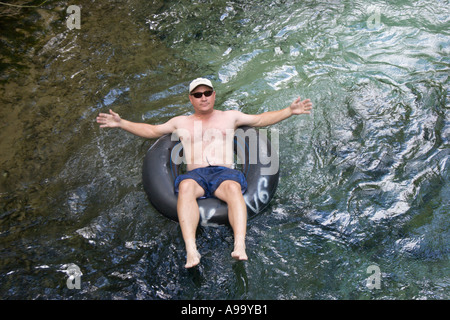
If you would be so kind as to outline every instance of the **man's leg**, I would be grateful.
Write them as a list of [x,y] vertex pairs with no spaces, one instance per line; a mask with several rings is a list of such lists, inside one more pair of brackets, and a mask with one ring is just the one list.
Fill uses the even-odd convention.
[[214,194],[218,198],[227,203],[228,207],[228,215],[229,221],[234,233],[234,250],[231,255],[237,260],[247,260],[248,258],[245,249],[245,242],[247,222],[247,208],[242,193],[240,184],[238,182],[230,180],[226,180],[219,185]]
[[204,190],[194,179],[184,179],[179,185],[178,190],[179,188],[177,207],[177,212],[180,226],[185,244],[187,255],[186,268],[190,268],[199,264],[200,260],[200,255],[197,250],[196,241],[196,232],[200,217],[197,199],[198,198],[204,195]]

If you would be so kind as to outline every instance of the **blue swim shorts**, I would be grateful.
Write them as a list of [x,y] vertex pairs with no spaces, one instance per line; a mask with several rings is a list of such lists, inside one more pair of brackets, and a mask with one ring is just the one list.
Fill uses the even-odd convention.
[[189,171],[185,174],[176,177],[174,184],[175,193],[178,194],[179,188],[178,190],[179,185],[183,180],[188,179],[193,179],[205,190],[205,194],[200,198],[209,198],[214,197],[214,193],[219,186],[223,181],[230,180],[240,183],[243,194],[247,189],[247,183],[244,174],[240,171],[233,169],[221,166],[207,166],[209,167],[199,168]]

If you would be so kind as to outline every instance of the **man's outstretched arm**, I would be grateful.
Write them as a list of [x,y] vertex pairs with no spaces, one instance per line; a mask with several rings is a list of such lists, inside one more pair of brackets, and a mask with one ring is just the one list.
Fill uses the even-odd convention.
[[284,109],[273,111],[265,112],[260,114],[252,115],[240,113],[236,121],[238,127],[243,125],[247,125],[255,127],[262,127],[271,125],[279,122],[288,118],[293,115],[310,114],[312,109],[312,103],[309,98],[302,101],[299,96],[289,107]]
[[176,129],[174,124],[174,120],[172,119],[167,122],[163,124],[158,125],[154,125],[143,123],[137,123],[126,120],[121,118],[118,113],[113,112],[110,108],[109,114],[105,113],[100,113],[96,119],[97,123],[99,123],[101,128],[120,128],[133,134],[141,137],[150,139],[159,137],[165,134],[172,133]]

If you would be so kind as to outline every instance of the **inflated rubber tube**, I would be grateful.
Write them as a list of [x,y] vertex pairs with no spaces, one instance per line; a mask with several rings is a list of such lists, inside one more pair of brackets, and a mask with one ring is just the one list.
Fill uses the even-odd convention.
[[[273,150],[267,136],[254,128],[245,126],[237,129],[234,138],[234,151],[238,164],[237,169],[242,171],[246,178],[248,186],[244,196],[247,207],[248,220],[252,218],[266,208],[276,191],[279,178],[278,157],[272,154]],[[180,141],[172,141],[171,135],[169,134],[158,139],[149,149],[144,159],[142,174],[143,178],[143,187],[151,204],[164,216],[174,221],[178,221],[177,212],[177,196],[174,191],[174,179],[183,172],[180,159],[182,148]],[[210,225],[229,224],[227,203],[215,198],[198,199],[201,225]],[[275,169],[268,159],[268,155],[276,160]]]

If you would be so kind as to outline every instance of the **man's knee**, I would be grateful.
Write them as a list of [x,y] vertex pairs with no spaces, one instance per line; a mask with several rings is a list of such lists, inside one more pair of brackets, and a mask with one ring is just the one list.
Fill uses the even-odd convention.
[[241,196],[242,194],[242,190],[241,186],[238,182],[231,180],[226,180],[219,185],[216,192],[218,191],[222,197],[227,197],[225,198],[232,197]]
[[181,181],[178,187],[178,193],[182,195],[189,195],[198,196],[198,194],[203,193],[203,189],[195,180],[191,179],[186,179],[182,181]]

